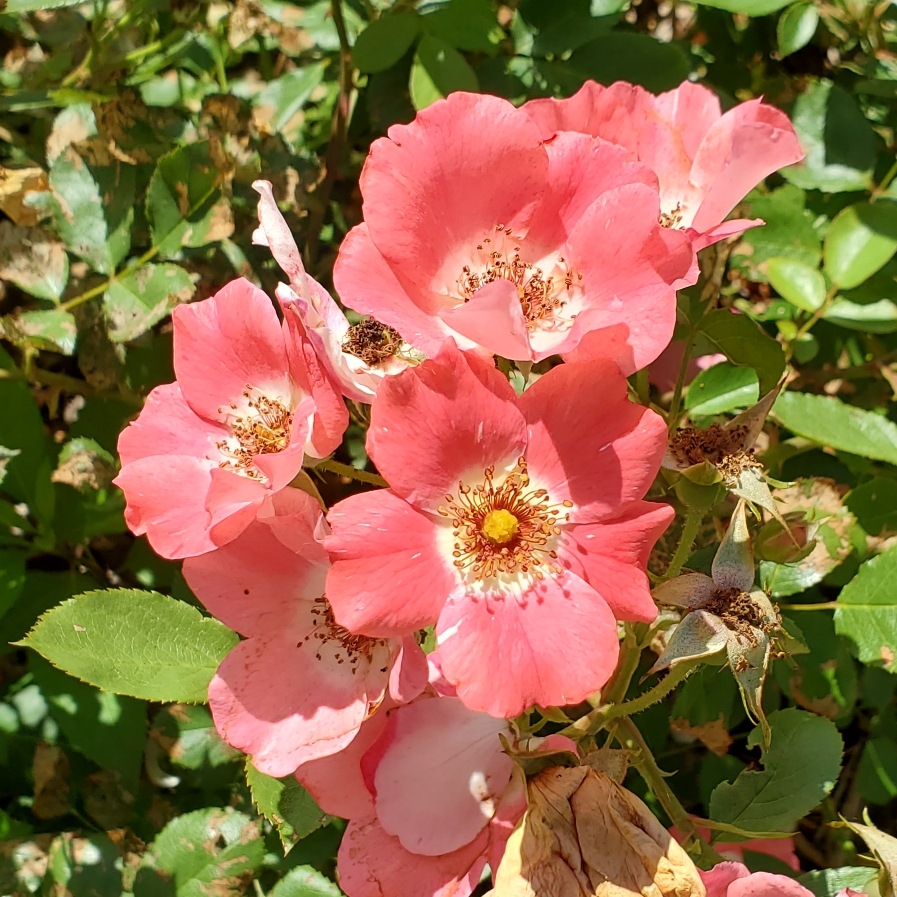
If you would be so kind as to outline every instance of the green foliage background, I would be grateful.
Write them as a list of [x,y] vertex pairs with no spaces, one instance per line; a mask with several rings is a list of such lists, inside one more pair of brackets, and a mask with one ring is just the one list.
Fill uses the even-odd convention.
[[[452,89],[481,90],[512,99],[570,95],[586,80],[630,80],[658,93],[697,78],[719,92],[725,107],[759,95],[790,112],[807,153],[806,164],[773,177],[748,197],[742,212],[768,223],[707,257],[704,283],[681,299],[679,336],[730,359],[700,375],[684,397],[691,419],[706,422],[757,401],[790,361],[797,375],[775,406],[764,463],[776,478],[799,481],[780,495],[821,526],[819,547],[798,565],[763,560],[761,577],[808,651],[776,662],[765,702],[778,741],[762,757],[732,680],[709,667],[689,679],[674,697],[638,716],[639,727],[662,767],[679,771],[668,783],[691,812],[753,832],[796,829],[803,868],[864,867],[803,878],[815,893],[832,896],[844,884],[864,888],[872,872],[851,834],[826,824],[867,807],[878,826],[893,830],[897,792],[897,546],[897,162],[897,6],[863,0],[714,0],[697,4],[667,0],[446,0],[322,0],[318,2],[151,0],[8,0],[0,18],[0,636],[0,894],[181,895],[258,892],[284,897],[339,894],[332,881],[342,822],[326,818],[296,783],[261,777],[220,740],[198,699],[233,635],[206,620],[178,570],[125,530],[122,497],[114,488],[116,437],[154,385],[173,379],[169,311],[179,302],[206,297],[239,274],[272,291],[281,276],[265,250],[251,245],[258,176],[271,180],[313,274],[326,285],[341,238],[361,217],[358,175],[370,142]],[[42,653],[62,652],[73,678],[17,644],[45,611],[82,593],[121,587],[114,607],[99,593],[74,602],[103,638],[111,667],[101,674],[66,641],[85,622],[69,603],[30,640]],[[138,667],[112,624],[117,618],[161,637],[156,667]],[[789,776],[800,779],[785,810],[757,805],[758,787]],[[338,460],[365,467],[362,429],[353,424]],[[719,536],[705,526],[688,567],[706,568]],[[324,473],[319,486],[330,504],[353,488],[347,478]],[[747,852],[749,866],[793,874],[772,858]],[[653,559],[662,570],[682,527],[678,524]],[[686,509],[707,499],[682,485],[675,492]],[[708,311],[706,285],[723,310]]]

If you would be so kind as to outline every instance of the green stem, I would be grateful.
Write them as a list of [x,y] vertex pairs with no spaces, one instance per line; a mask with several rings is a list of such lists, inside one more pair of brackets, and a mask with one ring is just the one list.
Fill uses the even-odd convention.
[[606,705],[597,708],[575,722],[561,733],[563,734],[593,734],[613,720],[639,713],[660,701],[668,695],[695,669],[694,665],[684,663],[673,667],[667,675],[651,689],[632,701]]
[[845,606],[837,601],[802,604],[778,604],[779,610],[798,611],[833,610]]
[[387,481],[378,475],[357,469],[349,465],[344,464],[333,459],[328,459],[316,464],[315,469],[333,473],[361,482],[384,487],[390,486]]
[[636,392],[639,404],[648,407],[650,404],[650,386],[647,367],[640,369],[636,374]]
[[690,554],[702,522],[704,518],[704,513],[694,508],[688,507],[682,533],[674,555],[666,572],[663,577],[663,582],[679,575],[685,562]]
[[679,829],[686,841],[694,840],[700,845],[702,854],[705,859],[715,862],[722,862],[722,858],[700,837],[690,816],[665,781],[665,775],[658,766],[649,748],[635,724],[627,717],[620,721],[616,736],[623,746],[636,752],[633,763],[647,785],[659,802],[675,827]]
[[893,164],[877,187],[876,187],[871,191],[870,202],[875,202],[887,189],[891,182],[897,174],[897,159]]
[[625,636],[621,645],[620,654],[617,666],[602,694],[601,706],[620,703],[625,696],[632,678],[638,666],[641,656],[641,649],[631,623],[625,623]]

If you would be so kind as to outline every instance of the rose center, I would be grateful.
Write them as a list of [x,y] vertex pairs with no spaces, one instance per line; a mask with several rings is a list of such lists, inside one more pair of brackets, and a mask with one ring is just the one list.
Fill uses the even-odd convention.
[[506,280],[515,285],[528,328],[532,329],[540,322],[551,318],[567,303],[565,296],[582,277],[569,269],[563,257],[558,257],[557,264],[563,267],[563,275],[546,275],[541,268],[521,258],[519,246],[499,249],[498,244],[506,244],[511,234],[511,230],[500,225],[495,228],[495,241],[487,237],[476,248],[483,258],[478,264],[464,266],[457,282],[459,293],[464,302],[468,302],[481,287],[498,280]]
[[396,356],[402,348],[403,341],[399,333],[393,328],[372,319],[366,319],[350,327],[343,340],[343,351],[360,359],[368,366],[375,367]]
[[[224,459],[219,462],[219,467],[231,469],[251,477],[260,478],[261,474],[253,469],[255,456],[281,452],[289,446],[293,414],[281,401],[257,394],[248,384],[242,396],[247,400],[248,412],[239,416],[234,415],[229,424],[232,435],[230,439],[218,441],[217,446]],[[236,412],[238,406],[231,404],[229,412]],[[226,410],[220,408],[219,414]]]
[[560,525],[570,517],[563,509],[572,507],[572,501],[552,505],[546,490],[532,488],[527,470],[525,458],[521,457],[512,472],[498,485],[495,481],[495,470],[493,466],[484,471],[482,483],[471,486],[459,481],[457,497],[446,495],[447,505],[439,508],[439,514],[451,520],[453,529],[453,562],[458,571],[466,571],[481,580],[502,574],[525,573],[531,572],[539,578],[543,578],[545,567],[554,572],[561,572],[552,543],[561,532]]
[[316,619],[315,628],[296,647],[301,647],[310,641],[314,646],[316,659],[322,660],[321,650],[327,644],[334,652],[337,665],[348,663],[352,674],[355,675],[357,666],[360,661],[372,662],[377,648],[385,644],[383,640],[353,634],[335,622],[332,608],[327,598],[323,596],[315,600],[311,613]]
[[484,536],[495,544],[504,544],[511,541],[519,532],[520,526],[518,519],[509,511],[505,509],[499,509],[488,513],[483,521],[482,530]]

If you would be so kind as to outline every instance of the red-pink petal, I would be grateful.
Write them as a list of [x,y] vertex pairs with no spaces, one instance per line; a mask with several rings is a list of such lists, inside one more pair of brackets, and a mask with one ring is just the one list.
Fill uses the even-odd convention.
[[604,598],[617,620],[652,622],[657,614],[657,607],[651,596],[646,569],[648,557],[656,541],[676,514],[670,505],[639,501],[619,517],[604,523],[570,526],[565,528],[563,548],[559,552],[562,561],[570,556],[582,570],[581,576]]
[[729,887],[726,897],[813,897],[813,893],[798,882],[787,876],[762,872],[756,872],[745,878],[741,878],[733,882]]
[[456,698],[426,698],[389,712],[389,744],[378,763],[374,774],[376,815],[386,832],[399,838],[403,847],[413,853],[434,856],[450,853],[473,841],[486,827],[511,776],[514,763],[504,752],[499,735],[511,736],[511,730],[506,721],[472,711]]
[[643,496],[658,472],[666,443],[666,425],[657,413],[629,401],[625,380],[617,368],[609,362],[594,362],[558,365],[537,381],[519,400],[520,408],[527,420],[529,437],[526,458],[534,484],[547,490],[550,502],[572,501],[571,522],[593,521],[617,514],[620,507]]
[[123,466],[141,458],[162,455],[179,455],[190,456],[200,459],[211,458],[217,455],[216,443],[230,435],[224,427],[207,421],[195,414],[185,400],[177,383],[159,385],[150,392],[140,413],[119,435],[118,448]]
[[449,253],[469,241],[471,249],[501,223],[522,235],[542,198],[548,165],[537,127],[508,101],[494,96],[457,92],[421,111],[411,124],[391,126],[387,137],[374,141],[360,178],[364,216],[373,242],[394,269],[426,291]]
[[263,292],[242,277],[229,283],[210,299],[176,307],[172,315],[174,330],[174,367],[184,397],[194,411],[208,420],[224,420],[218,408],[239,401],[247,385],[279,397],[284,404],[291,404],[291,391],[287,359],[280,323],[271,301]]
[[[239,536],[213,553],[185,560],[183,573],[188,585],[209,611],[228,626],[246,636],[273,632],[296,624],[298,610],[304,602],[313,602],[323,595],[327,566],[314,557],[308,558],[296,553],[280,541],[266,521],[256,520]],[[293,527],[304,525],[302,518],[294,515],[289,520]]]
[[485,597],[458,589],[443,609],[437,626],[438,650],[444,673],[468,708],[511,719],[534,705],[555,706],[577,703],[595,692],[607,681],[615,666],[619,648],[616,623],[608,606],[591,586],[567,571],[559,575],[548,575],[519,594]]
[[[355,226],[344,239],[334,266],[334,285],[344,305],[396,329],[409,344],[430,356],[435,356],[451,332],[414,288],[403,285],[373,242],[367,223]],[[417,301],[408,293],[409,288]]]
[[333,532],[324,540],[333,564],[328,575],[326,587],[337,621],[351,631],[380,637],[403,636],[435,621],[443,604],[456,582],[456,576],[437,549],[437,523],[388,490],[379,490],[352,496],[335,505],[327,515]]
[[750,875],[750,871],[743,864],[731,862],[724,862],[717,865],[707,872],[699,871],[700,876],[707,890],[707,897],[727,897],[729,888],[732,883],[740,879],[745,879]]
[[452,853],[433,857],[415,855],[403,848],[398,839],[387,834],[376,820],[360,821],[352,820],[344,833],[338,856],[338,872],[340,888],[350,897],[470,897],[485,867],[489,836],[485,829],[476,840]]
[[340,750],[352,741],[371,708],[382,699],[388,679],[389,648],[384,644],[373,646],[370,657],[358,653],[351,660],[346,649],[333,640],[322,641],[315,638],[317,619],[310,616],[307,626],[258,635],[238,644],[224,659],[209,687],[209,703],[217,729],[226,742],[251,755],[254,765],[261,771],[278,778],[292,773],[299,764]]
[[367,439],[368,452],[396,494],[434,511],[445,502],[446,493],[454,493],[465,474],[472,474],[480,481],[486,468],[494,465],[498,470],[508,463],[512,466],[524,452],[526,439],[524,419],[515,406],[515,395],[506,378],[490,364],[475,356],[447,347],[440,356],[385,380],[380,387],[371,411],[371,423]]
[[390,698],[398,703],[407,703],[413,700],[421,694],[427,686],[429,675],[429,668],[427,657],[418,644],[415,635],[407,635],[402,639],[401,647],[390,672],[389,687]]
[[382,707],[363,722],[354,739],[343,749],[333,754],[303,763],[295,770],[295,777],[309,792],[324,812],[348,819],[365,819],[374,817],[372,796],[365,784],[361,770],[361,759],[382,734],[387,722],[387,716]]
[[468,302],[440,311],[439,316],[452,330],[492,353],[514,360],[531,360],[533,354],[529,342],[529,336],[517,287],[507,280],[499,279],[479,288]]

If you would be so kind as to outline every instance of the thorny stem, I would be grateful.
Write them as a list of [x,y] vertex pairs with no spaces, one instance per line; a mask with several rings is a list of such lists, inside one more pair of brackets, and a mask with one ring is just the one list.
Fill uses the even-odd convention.
[[698,833],[692,820],[679,800],[669,787],[649,748],[635,724],[629,718],[624,718],[619,722],[615,736],[624,747],[636,752],[633,759],[633,763],[647,785],[658,800],[673,824],[682,834],[686,842],[694,839],[700,846],[703,858],[717,863],[723,860]]
[[318,463],[315,467],[316,470],[329,472],[361,482],[384,487],[390,486],[387,481],[378,475],[366,471],[360,470],[332,459],[328,459]]
[[632,678],[637,668],[641,655],[641,648],[631,623],[625,623],[625,636],[621,645],[620,655],[616,669],[600,697],[600,706],[619,703],[625,696]]
[[808,332],[824,315],[827,312],[839,290],[839,286],[835,283],[828,292],[823,302],[820,306],[804,324],[800,327],[795,336],[789,343],[792,345]]
[[685,562],[690,554],[699,529],[704,517],[704,513],[694,508],[689,507],[687,509],[681,537],[669,566],[663,577],[663,582],[679,575]]
[[338,34],[340,45],[339,91],[333,115],[330,138],[324,162],[325,171],[324,178],[318,190],[318,201],[310,215],[308,237],[306,249],[307,267],[312,269],[316,261],[320,238],[320,232],[329,203],[330,195],[338,174],[346,138],[352,87],[352,71],[351,51],[341,6],[342,0],[331,0],[331,13]]
[[672,668],[668,674],[651,689],[632,701],[600,706],[575,722],[561,733],[563,734],[593,734],[613,720],[638,713],[657,703],[665,697],[696,668],[688,664],[681,664]]

